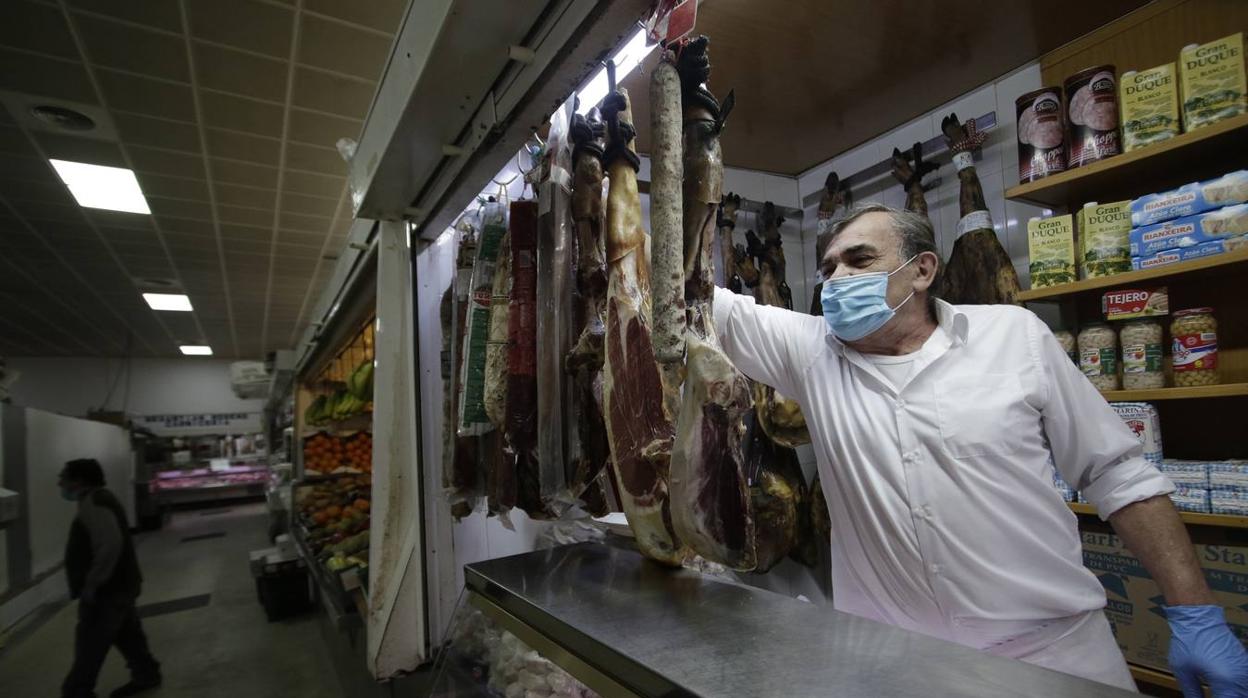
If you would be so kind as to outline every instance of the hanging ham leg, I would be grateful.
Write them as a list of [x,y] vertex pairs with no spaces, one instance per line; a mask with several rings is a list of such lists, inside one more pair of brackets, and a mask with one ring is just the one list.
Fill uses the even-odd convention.
[[922,161],[922,143],[915,142],[908,157],[898,149],[894,149],[891,160],[893,175],[904,187],[906,194],[905,209],[928,217],[928,210],[922,180],[925,175],[936,170],[939,166]]
[[[833,217],[838,209],[849,204],[849,188],[841,182],[837,173],[831,171],[825,180],[825,187],[821,197],[817,212],[816,245],[814,262],[817,271],[821,265],[821,261],[831,239],[831,232],[834,222]],[[822,288],[818,283],[812,293],[810,314],[820,316],[822,312],[820,297]]]
[[570,497],[583,499],[588,507],[601,510],[605,507],[601,491],[592,485],[609,460],[610,452],[602,409],[602,383],[604,319],[608,279],[603,224],[602,187],[603,183],[602,148],[603,126],[595,113],[589,118],[579,115],[574,117],[571,135],[574,144],[573,163],[572,215],[576,231],[577,258],[576,319],[574,329],[579,337],[566,359],[566,369],[572,376],[574,388],[574,407],[579,447],[575,456],[569,460],[568,482]]
[[[792,296],[785,278],[787,269],[780,232],[780,226],[784,219],[776,213],[774,205],[767,201],[759,219],[764,231],[762,240],[751,234],[747,237],[758,262],[760,278],[754,293],[756,301],[762,305],[772,305],[792,310]],[[781,446],[791,448],[810,442],[805,420],[797,403],[776,392],[772,387],[754,383],[755,409],[762,427],[769,437]]]
[[684,110],[684,282],[688,318],[686,376],[671,462],[671,485],[673,524],[682,541],[704,558],[738,570],[752,570],[756,565],[754,520],[743,459],[744,417],[750,406],[749,383],[722,351],[713,324],[712,237],[722,193],[722,161],[718,139],[732,99],[730,94],[723,108],[703,85],[710,73],[706,37],[699,37],[681,47],[679,64]]
[[636,173],[640,163],[633,148],[634,127],[627,91],[622,88],[605,98],[603,111],[607,126],[607,147],[604,159],[609,179],[606,215],[606,249],[609,274],[603,400],[607,429],[622,506],[641,552],[648,558],[670,565],[679,565],[687,555],[674,531],[668,493],[668,477],[674,426],[664,414],[663,387],[652,344],[650,326],[650,289],[647,234],[642,225]]
[[961,218],[958,224],[958,236],[945,269],[941,295],[948,302],[956,304],[1014,304],[1020,288],[1016,271],[1010,258],[994,232],[991,219],[973,163],[972,154],[982,143],[986,134],[976,132],[974,120],[961,124],[954,113],[942,120],[942,130],[952,152],[960,183],[959,199]]
[[650,78],[651,140],[650,230],[652,238],[653,326],[653,343],[664,381],[664,403],[669,419],[674,418],[680,402],[680,392],[685,354],[686,302],[684,285],[686,276],[682,242],[683,228],[681,191],[683,175],[682,153],[681,86],[671,52],[665,49]]
[[723,276],[726,288],[740,295],[743,289],[743,281],[736,268],[736,252],[733,238],[741,197],[730,192],[722,200],[718,215],[719,240],[721,247],[721,261],[723,265]]

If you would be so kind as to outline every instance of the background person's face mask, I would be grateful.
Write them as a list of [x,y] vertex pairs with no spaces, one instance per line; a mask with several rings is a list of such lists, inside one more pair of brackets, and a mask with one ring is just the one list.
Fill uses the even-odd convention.
[[914,291],[894,309],[887,304],[888,279],[919,256],[914,255],[891,272],[871,272],[827,280],[822,284],[821,301],[824,317],[831,331],[843,341],[855,341],[867,336],[878,330],[894,316],[896,310],[913,297]]

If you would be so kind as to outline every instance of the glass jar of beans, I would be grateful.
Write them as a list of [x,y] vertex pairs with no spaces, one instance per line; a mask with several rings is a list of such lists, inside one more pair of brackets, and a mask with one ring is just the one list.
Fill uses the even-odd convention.
[[1217,361],[1217,324],[1211,307],[1178,310],[1174,313],[1170,328],[1172,339],[1172,354],[1175,385],[1185,387],[1217,384],[1219,380]]
[[1117,368],[1117,333],[1105,322],[1093,322],[1084,326],[1078,336],[1079,365],[1081,370],[1098,390],[1103,392],[1118,390],[1120,386]]
[[1119,333],[1123,369],[1122,380],[1123,388],[1128,390],[1161,388],[1165,386],[1165,376],[1163,368],[1163,329],[1160,321],[1149,318],[1141,318],[1125,322]]

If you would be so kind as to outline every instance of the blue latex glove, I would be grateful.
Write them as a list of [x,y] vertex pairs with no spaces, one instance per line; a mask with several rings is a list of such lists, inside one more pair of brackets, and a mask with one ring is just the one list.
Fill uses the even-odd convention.
[[1169,662],[1185,698],[1203,698],[1200,680],[1204,679],[1210,686],[1214,698],[1248,698],[1248,653],[1226,623],[1223,609],[1215,605],[1194,605],[1190,606],[1168,606],[1164,608],[1172,633],[1169,655]]

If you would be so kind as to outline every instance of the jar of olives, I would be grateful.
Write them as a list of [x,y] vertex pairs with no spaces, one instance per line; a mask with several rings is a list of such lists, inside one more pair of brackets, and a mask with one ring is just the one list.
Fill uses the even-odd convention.
[[1117,333],[1105,322],[1093,322],[1084,326],[1078,336],[1079,365],[1081,370],[1098,390],[1103,392],[1116,390],[1120,388],[1117,366]]
[[1165,377],[1163,369],[1163,330],[1160,322],[1150,318],[1141,318],[1127,322],[1119,332],[1123,368],[1122,383],[1124,388],[1128,390],[1161,388],[1165,386]]
[[1211,307],[1201,307],[1174,312],[1170,328],[1172,339],[1172,354],[1175,386],[1190,386],[1213,385],[1219,382],[1217,366],[1217,324]]

